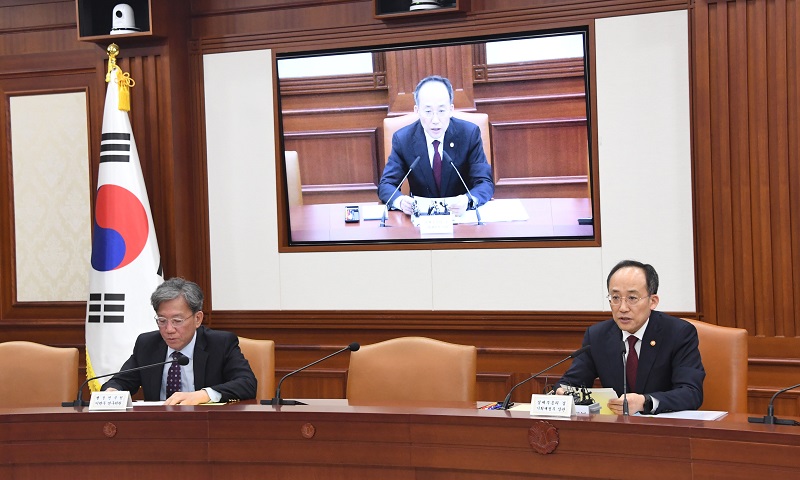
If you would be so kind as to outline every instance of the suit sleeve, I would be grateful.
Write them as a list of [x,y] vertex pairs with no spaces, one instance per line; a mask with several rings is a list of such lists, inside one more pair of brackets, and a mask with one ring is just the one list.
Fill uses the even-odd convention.
[[[109,388],[114,388],[121,391],[128,391],[133,395],[137,393],[142,384],[141,371],[115,374],[112,378],[102,385],[101,390],[105,390]],[[125,361],[120,370],[126,370],[140,367],[140,363],[137,359],[137,353],[140,348],[140,338],[137,338],[134,348],[133,354]]]
[[254,399],[256,397],[257,385],[257,381],[248,362],[243,355],[238,344],[238,339],[235,335],[231,334],[225,336],[224,349],[222,363],[222,379],[221,383],[207,386],[222,394],[222,401]]
[[[594,385],[594,381],[598,376],[597,368],[592,357],[592,350],[580,355],[573,359],[570,366],[559,381],[559,385],[578,387],[586,387],[590,388]],[[581,346],[591,345],[590,334],[591,329],[587,329]]]
[[380,200],[391,207],[391,201],[401,194],[400,190],[394,196],[392,194],[408,170],[410,164],[403,155],[401,145],[408,142],[406,138],[401,139],[398,134],[403,130],[400,130],[392,136],[392,148],[378,186],[378,195]]
[[494,185],[492,177],[491,167],[487,162],[480,133],[480,129],[476,125],[471,133],[469,141],[470,148],[467,155],[468,173],[466,181],[470,188],[472,194],[478,198],[480,206],[492,199],[494,192]]
[[699,342],[696,328],[688,322],[681,322],[682,326],[675,332],[675,338],[679,339],[672,357],[672,387],[669,391],[657,392],[649,392],[660,401],[658,407],[654,413],[685,410],[696,410],[701,407],[703,400],[703,384],[705,373],[699,351]]

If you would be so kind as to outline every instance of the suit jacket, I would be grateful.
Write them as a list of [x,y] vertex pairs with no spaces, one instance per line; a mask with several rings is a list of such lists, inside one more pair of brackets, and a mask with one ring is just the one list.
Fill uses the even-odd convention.
[[[238,344],[238,337],[232,333],[213,330],[201,325],[198,329],[193,355],[193,366],[195,390],[210,387],[222,395],[221,401],[254,399],[256,395],[257,381],[247,361],[242,354]],[[119,390],[126,390],[134,394],[142,387],[144,392],[144,399],[148,401],[159,401],[163,368],[154,367],[133,372],[115,375],[103,385],[102,390],[113,387]],[[136,340],[132,356],[125,363],[120,370],[124,370],[166,361],[167,346],[158,330],[141,334]]]
[[[703,382],[705,374],[698,348],[699,343],[695,327],[688,322],[653,310],[641,343],[635,390],[629,392],[652,395],[660,401],[655,413],[684,410],[695,410],[701,407],[703,399]],[[559,382],[563,385],[591,387],[598,377],[603,387],[614,389],[619,396],[623,393],[624,348],[621,329],[611,319],[591,326],[585,333],[582,345],[591,345],[590,350],[574,359],[570,367]]]
[[479,205],[487,202],[492,198],[494,191],[491,168],[485,157],[479,127],[473,123],[455,118],[451,118],[440,147],[443,163],[442,168],[441,189],[437,188],[433,177],[424,130],[419,120],[398,130],[392,137],[392,149],[379,184],[378,193],[380,200],[389,205],[399,193],[391,195],[417,156],[420,160],[408,178],[411,195],[433,198],[449,197],[465,194],[466,191],[458,175],[445,160],[445,152],[458,169],[471,192],[478,199]]

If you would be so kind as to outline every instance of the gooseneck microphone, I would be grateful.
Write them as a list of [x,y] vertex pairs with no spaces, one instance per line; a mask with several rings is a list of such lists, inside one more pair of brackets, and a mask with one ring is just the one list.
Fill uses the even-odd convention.
[[626,342],[624,339],[622,343],[623,383],[623,416],[629,416],[629,406],[627,398],[627,373],[626,352]]
[[397,186],[386,202],[385,207],[381,221],[380,227],[387,227],[386,223],[385,223],[388,215],[389,203],[393,201],[393,198],[412,171],[416,166],[420,160],[420,156],[417,156],[410,166],[403,179],[399,182]]
[[476,216],[478,221],[477,225],[484,225],[481,219],[480,213],[478,207],[478,199],[472,195],[471,191],[465,182],[458,169],[455,165],[451,157],[446,153],[448,152],[443,151],[445,161],[451,165],[456,172],[467,192],[468,197],[470,198],[475,207]]
[[789,425],[795,426],[800,425],[800,422],[793,420],[781,419],[774,417],[774,401],[778,395],[784,392],[800,387],[800,383],[780,390],[773,395],[768,405],[767,415],[763,417],[748,417],[748,423],[762,423],[766,424]]
[[503,410],[507,410],[511,402],[511,395],[516,388],[548,371],[566,361],[580,355],[590,349],[590,345],[586,345],[572,353],[565,358],[552,365],[533,375],[513,386],[505,398],[500,408]]
[[295,400],[290,400],[282,399],[280,395],[282,383],[289,377],[294,375],[323,361],[346,351],[358,351],[360,347],[359,343],[353,342],[347,346],[322,358],[289,373],[283,376],[280,380],[276,389],[275,397],[268,400],[265,399],[260,401],[260,404],[265,405],[272,405],[276,406],[281,405],[306,405],[305,403]]
[[181,356],[180,358],[172,360],[137,367],[94,377],[88,379],[82,383],[78,390],[76,400],[72,402],[62,402],[62,407],[79,407],[88,406],[89,403],[82,400],[83,387],[91,381],[102,378],[151,368],[174,363],[184,366],[188,365],[190,361],[190,358],[186,356]]

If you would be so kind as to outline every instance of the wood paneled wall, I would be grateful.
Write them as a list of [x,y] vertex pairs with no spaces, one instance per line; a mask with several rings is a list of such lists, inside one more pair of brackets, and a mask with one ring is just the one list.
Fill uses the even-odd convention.
[[496,198],[571,197],[590,197],[587,105],[583,61],[579,59],[550,60],[494,66],[485,64],[485,44],[373,53],[373,74],[313,79],[280,79],[280,100],[285,150],[298,151],[304,203],[376,202],[378,184],[390,146],[384,145],[383,118],[413,111],[413,91],[419,78],[436,73],[435,66],[444,65],[454,77],[455,108],[489,114],[492,142],[483,148],[491,154]]
[[[776,387],[798,383],[800,304],[800,100],[798,81],[800,77],[800,5],[796,0],[707,2],[700,0],[692,14],[693,120],[693,151],[699,292],[704,320],[722,325],[746,328],[750,334],[750,370],[751,406],[765,403]],[[789,394],[795,411],[799,412],[797,394]]]
[[[209,289],[208,239],[201,72],[202,54],[264,48],[287,52],[320,48],[374,45],[471,35],[475,32],[504,33],[575,24],[589,24],[596,18],[689,8],[691,38],[692,108],[696,258],[697,312],[672,312],[717,324],[744,327],[750,332],[750,411],[762,412],[773,391],[797,382],[800,350],[797,334],[800,308],[800,132],[798,83],[800,56],[800,11],[797,0],[739,0],[712,2],[705,0],[602,0],[590,2],[556,1],[472,0],[469,13],[384,22],[374,19],[370,0],[194,0],[171,3],[178,26],[164,39],[148,44],[122,45],[125,70],[144,80],[134,96],[133,128],[143,154],[142,162],[167,275],[184,274]],[[480,344],[480,396],[497,399],[515,380],[558,359],[579,344],[583,328],[605,316],[602,312],[483,312],[467,315],[455,312],[328,312],[215,312],[209,304],[211,324],[248,336],[276,339],[279,374],[292,369],[356,338],[365,343],[395,336],[419,334],[462,343]],[[76,40],[74,1],[18,0],[0,4],[0,216],[0,340],[25,339],[49,344],[83,346],[83,307],[78,304],[20,304],[15,301],[8,108],[8,96],[27,88],[43,92],[63,90],[65,84],[88,91],[92,157],[99,143],[105,53],[103,48]],[[342,396],[346,364],[344,356],[285,387],[287,396]],[[800,414],[800,396],[788,393],[777,406],[783,414]],[[492,97],[489,85],[475,84],[475,98]],[[493,105],[477,103],[479,110],[491,111]]]

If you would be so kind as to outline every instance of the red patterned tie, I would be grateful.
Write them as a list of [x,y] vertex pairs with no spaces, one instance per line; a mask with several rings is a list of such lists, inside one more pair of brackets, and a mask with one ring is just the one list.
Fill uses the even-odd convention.
[[[170,398],[174,393],[182,391],[181,386],[181,372],[179,363],[175,362],[170,365],[167,375],[166,398]],[[184,355],[176,351],[171,354],[171,357],[175,360],[180,359]]]
[[441,192],[442,159],[439,152],[438,147],[440,143],[437,139],[432,142],[434,149],[434,153],[432,166],[434,179],[437,187]]
[[638,368],[638,356],[635,349],[635,345],[638,339],[632,335],[627,338],[629,347],[626,362],[626,371],[628,386],[628,391],[634,392],[636,388],[636,379]]

